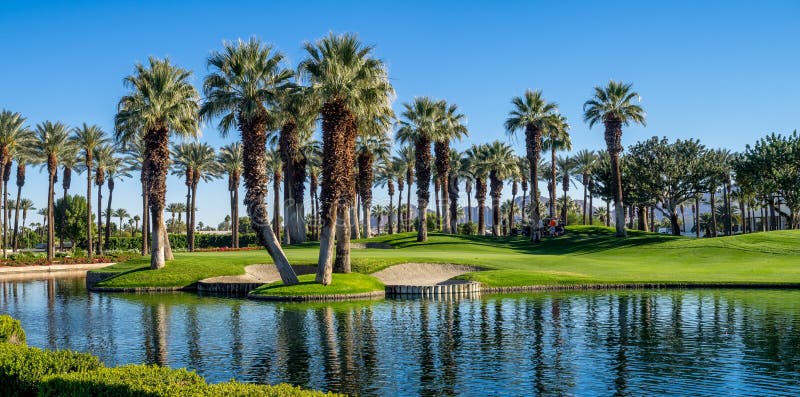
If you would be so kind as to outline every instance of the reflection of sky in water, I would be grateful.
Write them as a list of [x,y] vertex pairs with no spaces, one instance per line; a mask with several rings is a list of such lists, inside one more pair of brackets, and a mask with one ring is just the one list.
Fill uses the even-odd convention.
[[66,348],[94,353],[109,365],[148,362],[195,369],[211,381],[237,380],[268,383],[289,382],[313,388],[369,395],[421,394],[426,395],[478,394],[517,395],[800,395],[800,291],[736,290],[642,291],[531,294],[446,302],[394,301],[301,305],[276,304],[181,294],[151,295],[86,293],[81,278],[0,283],[0,310],[21,319],[31,345],[50,348]]

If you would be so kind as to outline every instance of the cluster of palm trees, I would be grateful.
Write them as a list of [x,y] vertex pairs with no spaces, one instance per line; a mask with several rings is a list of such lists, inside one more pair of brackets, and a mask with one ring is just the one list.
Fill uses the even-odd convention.
[[[509,136],[524,132],[525,154],[517,157],[509,144],[499,141],[473,145],[463,152],[452,149],[450,144],[468,135],[465,116],[454,103],[420,96],[405,104],[398,118],[391,108],[394,92],[384,63],[353,34],[332,34],[304,45],[305,57],[294,69],[288,66],[281,52],[257,39],[225,43],[207,59],[208,70],[200,91],[190,84],[191,72],[173,64],[169,59],[151,58],[123,80],[129,91],[118,103],[113,143],[99,127],[85,125],[71,131],[61,123],[43,122],[30,132],[19,115],[4,111],[0,139],[0,194],[5,200],[12,159],[17,161],[24,179],[25,163],[45,164],[49,174],[48,256],[52,257],[52,211],[57,169],[62,165],[64,190],[69,188],[70,170],[87,171],[87,208],[91,214],[92,180],[98,188],[98,226],[104,183],[108,186],[107,218],[113,215],[110,204],[114,181],[138,170],[142,189],[143,254],[150,252],[152,269],[162,268],[172,255],[163,211],[172,213],[171,225],[185,213],[189,250],[193,248],[198,184],[203,181],[227,176],[233,244],[239,243],[239,183],[244,182],[247,214],[258,239],[272,257],[285,284],[299,281],[280,245],[302,243],[309,237],[321,241],[316,282],[330,284],[333,272],[350,272],[349,239],[373,235],[371,219],[376,218],[379,231],[385,215],[387,233],[417,231],[417,241],[427,240],[428,207],[433,203],[436,227],[446,233],[458,233],[460,218],[473,224],[473,208],[477,207],[477,232],[484,234],[487,194],[491,201],[491,234],[497,236],[513,232],[519,213],[522,225],[532,225],[531,241],[539,241],[543,212],[566,223],[568,212],[581,213],[581,223],[592,223],[596,216],[610,226],[611,207],[594,209],[592,199],[598,195],[596,174],[603,166],[608,172],[603,199],[613,203],[617,236],[625,236],[622,174],[620,163],[622,128],[633,123],[645,125],[645,115],[632,85],[614,81],[594,89],[593,97],[584,103],[584,120],[590,127],[603,123],[607,148],[604,153],[582,150],[570,157],[558,153],[572,150],[568,121],[539,90],[528,90],[513,99],[504,127]],[[240,140],[218,150],[196,139],[201,122],[217,122],[222,136],[238,130]],[[165,204],[166,176],[170,171],[186,181],[186,203]],[[582,209],[566,194],[577,181],[584,187]],[[389,205],[373,204],[373,186],[387,187]],[[273,191],[273,216],[269,218],[266,203],[271,184]],[[467,211],[458,206],[462,185],[467,198]],[[547,183],[548,203],[542,201],[539,181]],[[512,199],[502,202],[502,190],[510,183]],[[416,186],[416,214],[412,214],[412,185]],[[391,129],[399,146],[392,155]],[[321,131],[321,142],[313,139],[317,124]],[[93,242],[90,230],[86,231],[90,253]],[[306,185],[309,189],[310,208],[306,210]],[[97,251],[102,251],[102,236],[97,236]],[[124,159],[112,155],[119,150],[125,153]]]

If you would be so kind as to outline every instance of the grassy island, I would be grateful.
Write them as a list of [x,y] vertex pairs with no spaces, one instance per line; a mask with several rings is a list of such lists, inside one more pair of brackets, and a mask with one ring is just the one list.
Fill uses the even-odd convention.
[[[354,274],[346,276],[338,275],[330,287],[310,284],[313,275],[301,276],[302,284],[287,288],[277,283],[262,287],[258,293],[284,295],[362,292],[379,286],[363,276],[395,264],[412,262],[475,265],[488,270],[464,274],[458,278],[477,281],[488,287],[617,284],[665,284],[706,285],[710,284],[771,285],[800,283],[800,268],[797,264],[800,257],[800,231],[781,231],[705,239],[694,239],[631,231],[629,238],[613,238],[613,229],[603,227],[573,226],[567,228],[567,235],[534,244],[521,237],[498,238],[479,236],[450,235],[433,233],[427,242],[418,243],[413,233],[403,233],[356,241],[388,244],[391,248],[366,248],[352,250],[352,263]],[[240,251],[235,252],[177,253],[164,270],[149,270],[147,258],[139,258],[111,266],[99,272],[117,274],[97,285],[108,288],[155,287],[189,287],[207,277],[243,274],[246,265],[270,263],[270,258],[265,251]],[[315,244],[284,247],[292,265],[314,265],[319,250]]]

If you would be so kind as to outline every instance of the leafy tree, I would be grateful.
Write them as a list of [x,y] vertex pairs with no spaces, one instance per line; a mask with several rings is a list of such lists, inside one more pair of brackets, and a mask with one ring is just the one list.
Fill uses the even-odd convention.
[[74,246],[87,247],[87,236],[86,232],[90,225],[94,226],[92,222],[86,223],[89,218],[87,215],[86,198],[79,195],[68,195],[56,200],[55,207],[55,232],[60,236],[73,242]]

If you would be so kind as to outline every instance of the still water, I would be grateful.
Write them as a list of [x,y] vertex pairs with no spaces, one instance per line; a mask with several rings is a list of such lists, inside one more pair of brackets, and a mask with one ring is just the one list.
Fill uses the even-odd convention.
[[82,276],[0,282],[0,311],[21,319],[30,345],[52,349],[69,349],[91,352],[108,364],[153,363],[193,369],[213,382],[231,380],[266,383],[286,382],[311,388],[363,395],[522,395],[634,396],[649,395],[733,396],[800,395],[800,291],[750,290],[702,290],[553,292],[444,301],[402,300],[329,304],[280,304],[214,297],[201,297],[187,293],[154,295],[87,293]]

